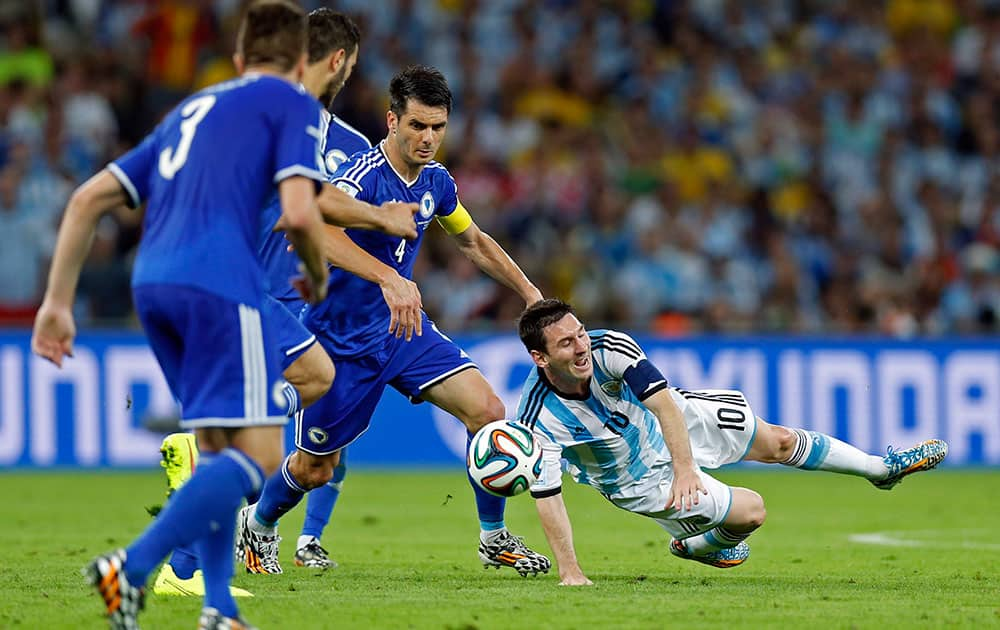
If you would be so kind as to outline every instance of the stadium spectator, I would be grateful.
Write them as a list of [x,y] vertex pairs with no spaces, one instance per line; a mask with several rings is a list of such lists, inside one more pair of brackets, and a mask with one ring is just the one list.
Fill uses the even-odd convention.
[[[965,298],[973,276],[963,254],[973,244],[1000,248],[1000,140],[995,121],[1000,108],[1000,5],[991,1],[900,0],[825,2],[775,2],[541,3],[524,0],[438,2],[344,0],[337,7],[356,16],[369,42],[352,82],[339,100],[338,111],[372,138],[381,133],[386,105],[377,88],[401,67],[416,62],[440,65],[454,78],[460,105],[441,157],[469,193],[482,194],[484,223],[547,293],[573,297],[587,320],[638,330],[661,330],[683,321],[682,330],[819,332],[833,330],[900,335],[999,331],[995,318],[969,319]],[[0,54],[0,164],[20,141],[35,160],[47,149],[50,167],[79,179],[86,159],[100,161],[139,139],[176,98],[196,84],[231,73],[229,44],[238,2],[178,0],[150,5],[123,0],[108,0],[95,9],[50,2],[39,16],[16,6],[0,15],[6,47]],[[485,307],[455,309],[443,296],[428,295],[424,306],[456,330],[500,325],[517,304],[499,295]],[[475,296],[482,279],[461,273],[450,279],[464,295]],[[655,286],[623,280],[652,265],[662,268]],[[431,255],[425,273],[448,276],[449,256]],[[615,254],[588,256],[586,246],[596,237]],[[61,140],[48,120],[58,109],[65,122]],[[134,246],[135,235],[121,234],[119,248]],[[611,213],[604,204],[617,195],[619,210]],[[677,288],[676,280],[706,284]]]

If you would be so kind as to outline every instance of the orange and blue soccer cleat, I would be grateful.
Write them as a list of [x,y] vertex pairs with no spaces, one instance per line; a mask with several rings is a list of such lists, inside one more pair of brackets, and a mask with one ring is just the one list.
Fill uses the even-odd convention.
[[904,477],[914,473],[932,469],[945,459],[948,451],[947,443],[938,439],[930,439],[922,442],[908,449],[895,452],[891,446],[887,448],[887,454],[882,458],[889,471],[888,475],[884,478],[870,481],[877,488],[884,490],[889,490],[902,481]]
[[734,547],[720,550],[701,555],[695,555],[689,552],[682,540],[672,539],[669,548],[672,555],[685,559],[692,560],[718,568],[732,568],[743,564],[748,558],[750,554],[750,546],[743,540]]

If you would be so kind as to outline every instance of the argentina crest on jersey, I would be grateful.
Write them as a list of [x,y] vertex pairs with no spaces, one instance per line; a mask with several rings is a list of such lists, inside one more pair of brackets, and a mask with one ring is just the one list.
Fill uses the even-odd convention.
[[600,384],[601,390],[608,396],[615,399],[620,399],[622,394],[622,389],[623,385],[621,380],[609,380]]

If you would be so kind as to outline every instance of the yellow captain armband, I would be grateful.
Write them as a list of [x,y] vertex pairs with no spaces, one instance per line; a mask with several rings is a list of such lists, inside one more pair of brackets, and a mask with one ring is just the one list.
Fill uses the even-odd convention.
[[450,235],[456,235],[465,231],[472,223],[472,217],[464,207],[458,200],[455,210],[447,216],[442,216],[436,217],[439,223]]

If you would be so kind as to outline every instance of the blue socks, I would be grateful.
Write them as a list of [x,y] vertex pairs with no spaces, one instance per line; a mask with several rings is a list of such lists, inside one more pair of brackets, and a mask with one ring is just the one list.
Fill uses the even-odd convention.
[[[474,492],[481,531],[487,532],[504,529],[504,518],[506,499],[489,493],[482,489],[468,476],[469,482]],[[471,443],[472,434],[467,433],[467,451]]]
[[286,457],[278,472],[270,477],[264,484],[260,499],[256,504],[254,514],[257,523],[267,528],[273,527],[282,516],[293,508],[299,503],[306,492],[296,481],[289,469],[289,463],[293,453]]
[[346,473],[346,448],[340,452],[340,462],[334,469],[331,481],[324,485],[310,491],[307,500],[306,514],[301,533],[302,537],[312,537],[320,539],[324,530],[327,525],[340,493]]
[[199,567],[199,563],[193,543],[175,549],[168,562],[173,570],[174,574],[181,579],[190,579]]
[[[236,513],[244,497],[263,484],[263,473],[255,462],[237,449],[227,448],[209,463],[199,466],[192,477],[172,496],[161,513],[127,549],[126,574],[130,583],[137,585],[145,584],[150,573],[171,550],[193,543],[210,535],[214,544],[224,548],[228,569],[219,566],[210,555],[201,558],[207,588],[218,589],[219,583],[223,582],[227,598],[229,581],[232,575],[232,550],[234,543]],[[216,604],[206,598],[206,606],[217,606],[221,610],[228,610],[225,600]]]
[[215,607],[224,617],[238,618],[238,608],[229,588],[234,574],[233,550],[235,539],[236,517],[235,511],[231,518],[224,522],[219,523],[219,528],[212,531],[198,540],[195,545],[203,569],[205,588],[204,607]]

